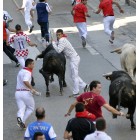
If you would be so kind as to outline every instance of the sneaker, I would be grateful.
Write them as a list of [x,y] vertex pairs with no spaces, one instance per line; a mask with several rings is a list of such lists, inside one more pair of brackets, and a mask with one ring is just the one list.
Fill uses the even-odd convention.
[[33,30],[34,26],[31,26],[29,32],[30,34]]
[[20,117],[17,117],[17,122],[18,122],[17,126],[23,129],[26,129],[26,127],[24,123],[22,121]]
[[88,92],[88,85],[86,85],[84,89],[84,92]]
[[24,123],[22,126],[17,123],[17,126],[22,129],[25,130],[27,128]]
[[3,86],[5,86],[7,84],[8,80],[4,79],[3,82]]
[[20,63],[18,61],[16,64],[16,67],[19,67],[20,65]]
[[79,96],[79,93],[75,94],[73,94],[68,97],[72,98],[71,97],[77,98],[75,97]]
[[109,39],[109,41],[112,45],[113,44],[113,40],[111,39]]
[[83,36],[81,37],[82,41],[82,46],[85,47],[86,45],[86,40]]

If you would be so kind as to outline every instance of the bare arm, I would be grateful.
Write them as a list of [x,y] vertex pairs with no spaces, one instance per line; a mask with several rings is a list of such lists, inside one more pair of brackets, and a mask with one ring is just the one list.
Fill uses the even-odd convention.
[[28,45],[31,46],[36,46],[37,48],[37,44],[30,42],[28,42]]
[[108,104],[107,103],[102,106],[112,113],[120,116],[124,116],[124,113],[117,110]]
[[85,14],[86,17],[91,17],[88,13],[87,11]]
[[72,137],[72,133],[67,131],[65,131],[64,134],[64,139],[66,139],[70,140]]
[[96,12],[93,13],[98,14],[102,11],[101,10],[100,7]]
[[18,8],[17,10],[24,10],[24,8],[20,7],[22,8]]
[[7,29],[11,32],[16,32],[16,30],[9,27]]
[[65,117],[71,114],[71,113],[75,106],[78,102],[79,101],[76,101],[72,104],[71,105],[68,111],[65,115]]
[[31,91],[33,89],[29,82],[28,81],[24,81],[25,86],[29,88]]
[[25,86],[29,88],[33,94],[35,94],[36,90],[32,88],[31,84],[27,81],[23,81],[25,85]]
[[71,14],[74,15],[75,13],[74,9],[73,11],[72,9]]
[[120,11],[120,13],[124,13],[123,9],[121,7],[118,2],[114,1],[113,0],[113,4],[115,4],[117,6]]

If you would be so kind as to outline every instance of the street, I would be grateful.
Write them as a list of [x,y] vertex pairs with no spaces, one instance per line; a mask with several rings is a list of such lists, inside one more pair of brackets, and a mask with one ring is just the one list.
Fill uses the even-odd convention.
[[[60,28],[64,30],[67,35],[69,40],[81,58],[79,70],[79,75],[85,82],[89,83],[93,80],[97,80],[101,81],[102,85],[102,95],[108,103],[109,99],[108,91],[110,82],[105,79],[102,75],[105,73],[121,69],[119,55],[117,54],[111,54],[110,51],[121,46],[126,43],[130,43],[136,45],[136,9],[132,7],[125,4],[123,0],[118,1],[126,13],[120,14],[118,9],[114,6],[116,20],[114,25],[115,31],[115,40],[113,45],[109,44],[108,37],[104,32],[103,27],[103,19],[102,15],[93,14],[92,10],[96,10],[99,4],[99,0],[88,0],[88,5],[89,13],[91,17],[87,19],[88,31],[87,44],[86,48],[82,48],[81,41],[77,29],[74,25],[72,15],[70,14],[71,8],[71,0],[48,0],[48,2],[52,7],[52,15],[49,16],[49,26],[55,31]],[[42,66],[42,60],[38,59],[35,63],[35,68],[33,74],[36,82],[35,88],[43,94],[40,96],[34,96],[35,102],[35,107],[44,107],[46,111],[46,121],[51,123],[57,135],[57,140],[63,140],[63,136],[67,123],[69,119],[75,116],[75,112],[73,111],[70,117],[64,117],[64,114],[67,113],[69,107],[75,100],[75,98],[68,98],[72,93],[72,88],[73,86],[72,81],[69,75],[69,68],[67,60],[66,74],[66,78],[67,86],[64,90],[64,95],[59,97],[59,84],[58,79],[55,75],[55,81],[49,85],[51,96],[46,98],[45,94],[46,90],[45,82],[43,76],[39,72],[39,70]],[[15,63],[13,62],[3,53],[3,77],[8,80],[8,84],[3,87],[3,134],[4,140],[23,140],[24,135],[24,131],[18,128],[16,119],[17,107],[15,99],[16,79],[17,74],[21,67],[17,68],[15,67]],[[35,59],[36,55],[40,54],[44,49],[43,45],[41,43],[40,28],[36,20],[36,11],[35,16],[33,23],[35,27],[32,33],[30,35],[27,31],[27,27],[25,23],[23,15],[18,10],[16,5],[21,6],[22,4],[22,0],[3,0],[3,6],[4,10],[8,11],[13,18],[13,22],[10,24],[13,29],[16,24],[20,24],[22,28],[29,36],[32,42],[38,43],[38,48],[32,47],[34,48],[29,47],[29,58]],[[130,120],[128,120],[124,117],[119,117],[116,119],[112,119],[112,114],[103,108],[103,115],[107,122],[107,127],[106,131],[112,138],[112,140],[136,140],[136,131],[130,129]],[[36,120],[35,113],[33,113],[27,121],[27,124],[32,122]],[[127,109],[121,109],[126,113],[127,113]],[[136,124],[136,118],[134,114],[134,121]],[[80,93],[83,93],[82,89]]]

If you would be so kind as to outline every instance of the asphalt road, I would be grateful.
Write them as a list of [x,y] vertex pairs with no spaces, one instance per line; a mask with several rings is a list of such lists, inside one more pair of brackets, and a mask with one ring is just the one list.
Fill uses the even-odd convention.
[[[99,15],[94,15],[87,21],[88,27],[88,32],[87,49],[82,48],[80,39],[77,31],[72,21],[72,17],[70,13],[71,7],[71,1],[59,0],[52,0],[48,2],[53,6],[53,12],[49,19],[50,23],[50,28],[56,29],[61,27],[66,33],[70,41],[80,56],[81,60],[79,70],[79,74],[85,82],[89,83],[93,80],[97,80],[101,81],[102,85],[102,95],[108,102],[108,95],[109,81],[105,80],[102,76],[103,73],[106,73],[111,71],[120,69],[119,55],[111,54],[110,53],[111,50],[124,44],[128,42],[135,44],[135,40],[136,36],[130,29],[135,29],[135,23],[132,19],[136,14],[131,12],[131,22],[128,21],[130,14],[126,13],[127,15],[120,16],[116,13],[117,19],[115,26],[116,28],[116,40],[113,46],[108,43],[108,37],[103,33],[102,17]],[[67,111],[70,105],[74,102],[74,98],[67,97],[72,93],[72,82],[69,76],[69,69],[67,61],[66,77],[66,81],[68,86],[64,90],[64,96],[59,96],[59,86],[57,77],[55,77],[55,82],[51,83],[50,86],[51,97],[47,98],[46,99],[45,94],[46,88],[44,80],[42,76],[39,72],[42,64],[42,59],[35,62],[34,76],[36,84],[35,88],[43,94],[39,97],[34,96],[36,107],[41,106],[45,107],[46,113],[46,120],[52,124],[57,135],[57,140],[62,140],[64,131],[68,120],[74,116],[74,110],[70,117],[65,118],[64,115]],[[3,87],[3,132],[4,140],[23,140],[24,131],[19,130],[19,129],[16,125],[16,115],[17,109],[16,102],[14,97],[16,85],[16,76],[20,68],[15,68],[13,63],[4,55],[4,63],[3,67],[4,71],[3,74],[5,79],[8,79],[8,85]],[[112,138],[112,140],[136,140],[136,132],[130,129],[130,121],[123,117],[119,117],[116,119],[112,119],[112,115],[107,111],[103,109],[104,118],[106,119],[107,123],[107,127],[106,131]],[[21,25],[24,31],[26,31],[27,27],[25,24],[24,19],[21,13],[16,11],[16,6],[13,0],[3,0],[4,10],[8,11],[14,19],[13,24],[12,22],[11,27],[14,27],[17,23]],[[33,32],[29,35],[32,41],[38,43],[38,49],[31,48],[30,51],[29,57],[34,58],[38,54],[44,49],[40,42],[39,43],[40,35],[39,27],[36,21],[36,15],[34,22],[35,28]],[[34,112],[27,121],[27,124],[36,120]],[[17,4],[21,6],[22,0],[16,0]],[[122,25],[123,22],[128,22],[130,24]],[[90,14],[93,8],[89,7]],[[124,10],[129,10],[126,5]],[[132,7],[131,11],[135,11]],[[125,108],[124,112],[128,112]],[[120,19],[119,25],[117,24]],[[81,93],[83,92],[81,89]]]

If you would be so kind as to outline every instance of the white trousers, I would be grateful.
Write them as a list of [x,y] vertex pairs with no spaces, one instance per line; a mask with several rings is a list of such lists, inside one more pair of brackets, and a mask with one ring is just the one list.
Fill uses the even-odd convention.
[[115,19],[115,17],[113,16],[106,16],[108,17],[104,17],[103,21],[104,25],[104,29],[105,33],[109,35],[110,37],[113,30],[113,26]]
[[86,40],[87,34],[87,27],[86,22],[82,22],[80,23],[76,23],[76,26],[79,32],[80,37],[82,37],[83,36]]
[[30,12],[31,11],[24,11],[24,14],[25,22],[28,27],[29,30],[32,25],[31,17]]
[[31,91],[16,91],[15,95],[16,101],[18,108],[17,117],[20,117],[23,122],[24,123],[25,123],[27,119],[32,113],[34,111],[35,105],[34,99],[30,92]]
[[71,60],[70,61],[70,67],[71,77],[74,85],[73,90],[73,94],[75,94],[79,93],[79,87],[83,89],[85,88],[86,84],[87,83],[83,82],[83,80],[79,77],[78,73],[78,69],[80,61],[80,57],[78,56],[77,56]]
[[25,66],[25,61],[27,57],[20,57],[16,56],[16,57],[18,60],[18,61],[22,67],[23,69]]

